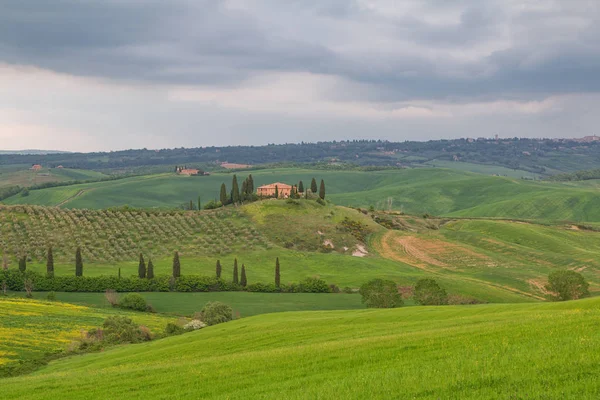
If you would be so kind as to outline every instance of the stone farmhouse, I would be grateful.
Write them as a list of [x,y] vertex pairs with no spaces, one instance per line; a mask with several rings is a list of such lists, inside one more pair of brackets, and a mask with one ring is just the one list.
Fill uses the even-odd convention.
[[276,190],[276,186],[279,198],[288,198],[295,186],[288,185],[280,182],[270,184],[261,186],[257,188],[257,195],[263,197],[274,197]]

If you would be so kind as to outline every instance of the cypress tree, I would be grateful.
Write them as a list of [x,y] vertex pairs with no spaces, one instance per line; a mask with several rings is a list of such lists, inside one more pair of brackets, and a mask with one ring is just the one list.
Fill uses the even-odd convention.
[[175,278],[179,278],[180,276],[181,268],[180,264],[179,255],[177,251],[175,251],[173,261],[173,277]]
[[220,201],[224,207],[227,203],[227,191],[225,183],[222,183],[220,190]]
[[47,251],[47,261],[46,265],[47,269],[47,275],[50,279],[54,277],[54,268],[53,251],[52,247],[49,247]]
[[299,192],[301,193],[304,192],[304,188],[302,180],[300,180],[297,187]]
[[118,268],[118,279],[121,279],[121,268]]
[[275,198],[279,198],[279,194],[278,187],[276,184],[275,188],[275,192],[274,196]]
[[232,181],[232,193],[231,198],[232,196],[232,202],[235,204],[240,202],[240,193],[237,180],[237,177],[234,173]]
[[320,183],[319,196],[323,201],[325,198],[325,184],[323,178]]
[[221,277],[222,270],[222,266],[221,265],[220,260],[217,260],[216,265],[216,277],[219,278]]
[[24,255],[19,259],[19,269],[21,272],[25,272],[26,270],[27,257],[28,256]]
[[242,183],[241,194],[240,196],[242,201],[246,199],[247,193],[247,180],[244,180]]
[[233,278],[233,282],[234,284],[238,284],[239,283],[238,274],[238,265],[237,258],[235,258],[234,261]]
[[240,284],[242,287],[246,287],[247,285],[247,281],[245,265],[243,264],[242,263],[241,274]]
[[146,278],[149,279],[154,279],[154,267],[151,259],[150,257],[147,265],[147,269]]
[[76,262],[75,271],[75,275],[79,277],[84,275],[83,274],[83,263],[82,259],[81,248],[77,246],[76,255],[76,259],[75,264]]
[[194,205],[192,200],[190,200],[189,205],[189,210],[194,210]]
[[317,185],[316,180],[313,176],[311,183],[311,192],[314,193],[312,194],[317,193]]
[[197,206],[198,204],[198,210],[200,211],[202,209],[201,206],[201,198],[199,195],[197,201],[198,201]]
[[247,187],[248,191],[248,194],[253,194],[254,192],[254,185],[253,178],[251,174],[249,174],[248,179],[248,183]]
[[275,283],[276,287],[280,287],[280,266],[279,259],[277,256],[276,260],[275,273]]
[[140,253],[139,263],[138,270],[138,276],[141,280],[142,279],[146,277],[146,265],[142,254]]

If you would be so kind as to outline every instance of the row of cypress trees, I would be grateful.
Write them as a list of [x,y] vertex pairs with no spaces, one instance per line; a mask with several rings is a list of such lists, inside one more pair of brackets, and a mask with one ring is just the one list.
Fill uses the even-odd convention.
[[[53,248],[49,247],[47,251],[46,264],[46,273],[49,278],[54,278],[54,267]],[[76,251],[75,262],[75,276],[83,276],[83,261],[80,247],[77,247]],[[24,273],[26,270],[27,257],[25,255],[19,259],[19,270]]]
[[[143,256],[144,255],[140,253],[139,263],[138,268],[138,277],[141,279],[152,279],[155,277],[154,272],[154,266],[150,257],[147,266]],[[181,276],[181,266],[178,252],[175,250],[172,265],[172,277],[177,278]]]
[[[235,284],[239,284],[243,287],[247,286],[247,280],[246,269],[244,264],[242,264],[241,271],[241,277],[238,276],[238,261],[235,257],[234,261],[232,282]],[[280,287],[280,266],[279,259],[277,256],[276,260],[275,273],[275,283],[276,287]],[[216,277],[221,279],[222,271],[222,266],[220,260],[217,260],[216,265]]]

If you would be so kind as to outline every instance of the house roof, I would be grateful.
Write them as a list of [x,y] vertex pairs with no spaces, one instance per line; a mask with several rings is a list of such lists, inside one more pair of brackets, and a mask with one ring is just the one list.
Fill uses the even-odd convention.
[[274,189],[276,185],[278,189],[284,189],[282,188],[289,189],[287,188],[291,189],[292,187],[293,186],[284,183],[278,182],[258,187],[258,189]]

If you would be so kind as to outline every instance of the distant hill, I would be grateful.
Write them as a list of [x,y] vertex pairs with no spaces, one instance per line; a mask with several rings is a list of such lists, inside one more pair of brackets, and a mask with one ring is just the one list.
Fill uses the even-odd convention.
[[32,149],[30,150],[0,150],[0,154],[15,155],[40,155],[61,154],[67,154],[71,153],[67,151],[53,150],[38,150]]

